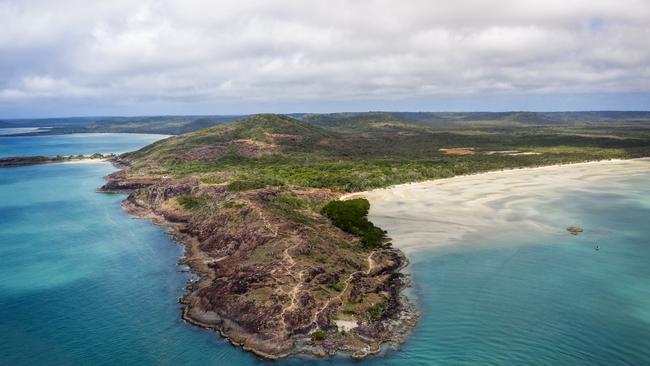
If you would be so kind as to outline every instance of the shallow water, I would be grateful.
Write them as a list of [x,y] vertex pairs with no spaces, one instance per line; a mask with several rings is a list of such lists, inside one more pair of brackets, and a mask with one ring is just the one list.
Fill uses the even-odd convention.
[[91,133],[87,134],[50,135],[36,136],[18,136],[0,137],[0,157],[29,156],[83,155],[118,153],[132,151],[168,136],[167,135],[147,134],[98,133]]
[[95,193],[95,189],[102,184],[102,177],[114,169],[108,163],[58,164],[0,170],[0,257],[4,258],[0,271],[0,334],[0,363],[17,365],[52,364],[177,364],[188,358],[200,363],[218,360],[222,355],[212,350],[225,346],[222,341],[205,331],[186,325],[180,320],[177,299],[188,276],[178,271],[176,261],[182,253],[180,247],[172,242],[161,228],[142,220],[132,219],[125,215],[118,203],[125,195]]
[[[565,220],[579,218],[586,234],[575,238],[564,233],[529,232],[524,235],[507,232],[499,237],[476,235],[464,244],[411,253],[415,300],[423,315],[413,335],[401,349],[360,363],[371,365],[559,365],[641,365],[650,363],[650,230],[648,219],[650,215],[650,174],[618,180],[616,193],[608,188],[572,191],[556,198],[535,203],[541,212],[548,212],[545,225],[564,225]],[[299,365],[308,363],[359,365],[346,359],[311,361],[300,357],[275,363],[260,361],[209,332],[181,322],[177,300],[188,277],[176,264],[182,249],[168,238],[163,229],[146,221],[129,218],[118,205],[124,195],[94,193],[113,168],[107,163],[61,164],[0,169],[0,290],[0,365],[77,365],[100,364],[159,365],[183,363],[193,365],[247,365],[260,364]],[[601,251],[593,250],[594,241],[601,243]]]
[[[478,196],[498,213],[514,215],[506,220],[492,220],[495,226],[465,235],[463,242],[410,252],[415,293],[423,313],[418,329],[404,349],[415,354],[428,364],[563,365],[650,365],[650,225],[650,168],[644,173],[624,174],[582,183],[578,189],[567,185],[551,194],[534,191],[528,196],[489,200]],[[377,220],[390,232],[394,228],[396,243],[402,235],[409,238],[409,230],[424,224],[384,219],[386,213],[379,211]],[[578,236],[572,236],[564,229],[571,224],[578,224],[586,231]],[[419,196],[420,205],[432,204],[430,210],[436,210],[436,197]],[[427,219],[426,210],[409,217]],[[408,201],[411,196],[397,195],[391,199]],[[529,179],[530,186],[538,183]]]

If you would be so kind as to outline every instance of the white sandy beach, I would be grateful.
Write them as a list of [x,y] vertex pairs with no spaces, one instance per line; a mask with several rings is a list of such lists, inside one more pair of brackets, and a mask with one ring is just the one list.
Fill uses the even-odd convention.
[[109,160],[106,158],[93,159],[87,158],[89,159],[83,159],[66,161],[58,162],[56,163],[67,164],[86,164],[103,162],[107,162]]
[[502,230],[515,229],[524,232],[531,230],[564,231],[566,227],[549,227],[542,219],[547,212],[537,212],[533,203],[550,202],[568,191],[597,189],[615,192],[618,178],[650,173],[650,159],[616,160],[499,171],[403,185],[347,195],[346,199],[361,196],[365,197],[372,203],[368,219],[389,232],[393,245],[408,253],[420,249],[459,243],[471,235],[488,235]]

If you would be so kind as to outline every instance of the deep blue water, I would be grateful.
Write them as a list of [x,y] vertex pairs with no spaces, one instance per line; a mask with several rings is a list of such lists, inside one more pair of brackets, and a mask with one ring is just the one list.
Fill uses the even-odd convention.
[[413,295],[423,314],[414,334],[400,350],[359,363],[345,359],[312,361],[300,357],[275,363],[261,361],[221,340],[216,334],[182,323],[177,300],[188,277],[176,264],[182,249],[170,240],[162,228],[143,220],[129,218],[118,205],[124,195],[94,193],[103,182],[102,177],[114,169],[107,163],[43,165],[0,170],[0,326],[0,365],[176,365],[334,364],[401,365],[650,365],[650,194],[649,176],[630,178],[628,191],[608,192],[572,192],[556,201],[541,203],[548,206],[548,212],[563,210],[565,215],[580,215],[584,227],[595,227],[603,250],[593,251],[594,237],[541,234],[496,241],[480,241],[422,252],[412,255]]
[[91,155],[95,153],[107,154],[110,153],[120,153],[132,151],[163,138],[167,135],[145,134],[94,133],[90,134],[76,134],[49,136],[48,135],[38,136],[22,136],[0,137],[0,157],[29,156],[53,156],[60,155],[64,156],[71,155]]

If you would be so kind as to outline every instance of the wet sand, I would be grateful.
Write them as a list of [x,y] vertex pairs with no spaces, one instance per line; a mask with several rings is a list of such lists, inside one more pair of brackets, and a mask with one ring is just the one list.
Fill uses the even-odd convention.
[[347,195],[343,198],[366,197],[371,203],[369,218],[372,222],[388,231],[394,246],[408,254],[417,250],[460,243],[472,235],[492,235],[505,228],[526,232],[532,230],[565,231],[565,227],[550,227],[540,219],[545,214],[534,209],[533,202],[555,199],[570,190],[589,189],[601,182],[615,192],[617,185],[617,178],[650,173],[650,158],[629,160],[614,160],[499,171],[403,185]]

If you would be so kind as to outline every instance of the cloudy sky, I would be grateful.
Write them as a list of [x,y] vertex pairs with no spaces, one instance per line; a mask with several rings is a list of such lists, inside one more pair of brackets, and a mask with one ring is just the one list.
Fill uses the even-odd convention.
[[90,115],[223,114],[270,112],[397,110],[521,110],[650,109],[650,0],[329,0],[325,1],[167,0],[150,1],[0,0],[0,117],[32,117]]

